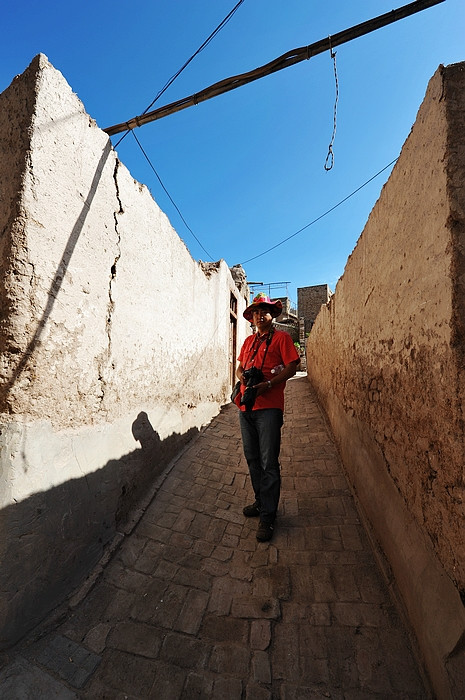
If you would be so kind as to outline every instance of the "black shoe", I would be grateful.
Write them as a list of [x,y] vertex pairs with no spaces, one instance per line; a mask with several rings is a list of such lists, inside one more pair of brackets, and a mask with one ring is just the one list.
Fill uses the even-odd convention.
[[244,516],[249,517],[258,517],[260,514],[259,507],[256,501],[254,503],[245,507],[244,506],[243,512]]
[[266,523],[261,521],[258,528],[256,535],[256,540],[263,542],[270,541],[273,536],[274,529],[274,525],[270,523]]

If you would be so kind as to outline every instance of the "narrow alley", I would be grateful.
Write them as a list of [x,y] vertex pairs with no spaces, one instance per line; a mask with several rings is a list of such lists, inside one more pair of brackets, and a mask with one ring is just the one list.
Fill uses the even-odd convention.
[[121,544],[90,592],[38,638],[32,636],[1,656],[0,697],[9,700],[29,698],[144,699],[300,700],[310,698],[357,700],[372,698],[420,699],[432,697],[423,682],[405,629],[394,606],[360,521],[328,428],[306,376],[301,373],[287,383],[282,452],[282,497],[275,536],[270,543],[258,543],[255,537],[257,520],[243,518],[242,509],[252,496],[242,452],[236,407],[229,403],[160,479],[158,491],[135,529]]

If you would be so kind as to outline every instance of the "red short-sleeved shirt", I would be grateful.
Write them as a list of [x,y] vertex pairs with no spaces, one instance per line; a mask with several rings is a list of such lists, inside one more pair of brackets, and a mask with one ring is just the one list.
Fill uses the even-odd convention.
[[[253,365],[262,370],[266,381],[277,375],[270,373],[272,369],[280,365],[286,366],[291,362],[301,360],[289,333],[283,331],[275,330],[262,368],[262,363],[266,348],[266,341],[262,342],[252,364],[253,347],[256,335],[248,336],[242,346],[238,359],[244,369],[248,369]],[[253,410],[269,408],[278,408],[284,411],[284,392],[286,381],[277,384],[256,399]],[[245,406],[240,406],[240,397],[245,392],[245,388],[241,383],[241,392],[236,399],[236,403],[241,410],[245,411]]]

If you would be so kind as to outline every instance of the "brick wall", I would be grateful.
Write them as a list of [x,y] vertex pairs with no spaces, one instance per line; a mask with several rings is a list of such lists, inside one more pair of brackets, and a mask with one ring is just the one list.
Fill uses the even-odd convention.
[[465,406],[465,63],[440,68],[432,78],[412,130],[327,307],[323,306],[307,342],[308,373],[327,412],[345,466],[363,512],[391,568],[391,580],[405,606],[438,698],[465,698],[465,607],[465,547],[464,543],[465,493],[464,471],[465,437],[464,422]]
[[291,337],[294,343],[299,341],[299,331],[297,326],[281,323],[275,321],[273,324],[276,329],[282,331],[287,332]]
[[331,295],[331,291],[328,285],[314,285],[297,289],[298,303],[298,317],[305,319],[305,333],[310,331],[322,305],[328,302]]

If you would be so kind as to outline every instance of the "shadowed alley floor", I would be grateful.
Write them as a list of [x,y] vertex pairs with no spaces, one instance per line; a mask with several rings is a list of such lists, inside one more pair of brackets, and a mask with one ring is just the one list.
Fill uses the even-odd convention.
[[294,700],[325,698],[356,700],[367,698],[430,698],[422,681],[404,629],[391,600],[360,522],[328,429],[307,377],[300,373],[287,384],[282,449],[282,495],[275,536],[270,543],[258,543],[255,536],[257,520],[243,518],[242,507],[251,501],[251,491],[241,447],[237,408],[230,403],[193,442],[165,476],[158,491],[133,533],[126,537],[91,592],[64,620],[39,641],[26,641],[9,656],[0,674],[0,696],[6,700],[33,698],[143,699]]

